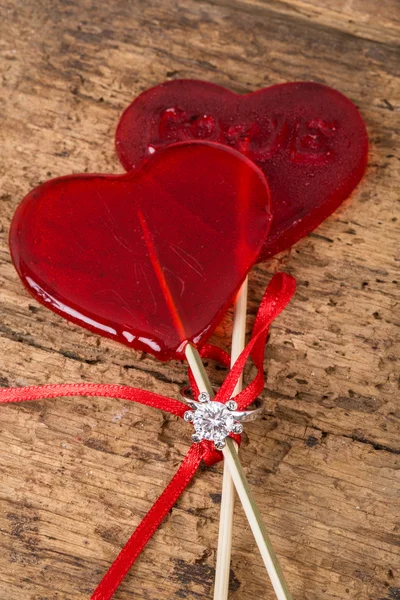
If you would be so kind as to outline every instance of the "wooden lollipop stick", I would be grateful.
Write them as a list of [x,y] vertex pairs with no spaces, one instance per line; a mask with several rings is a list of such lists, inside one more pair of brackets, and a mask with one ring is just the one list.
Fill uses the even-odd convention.
[[[262,520],[261,514],[257,506],[239,459],[238,454],[234,447],[233,442],[230,438],[226,438],[226,445],[223,450],[224,458],[227,464],[236,489],[263,560],[278,600],[293,600],[288,589],[285,579]],[[200,392],[207,392],[211,399],[214,395],[211,385],[197,350],[192,345],[188,344],[185,350],[186,357]]]
[[[228,599],[232,541],[233,515],[234,507],[235,493],[233,480],[227,463],[225,461],[223,469],[223,475],[219,530],[214,591],[214,600],[224,600]],[[235,304],[233,323],[231,358],[231,368],[245,346],[247,306],[248,282],[247,277],[238,294]],[[233,397],[242,390],[243,380],[242,374],[233,393]],[[237,444],[233,441],[233,448],[237,452],[238,448]]]

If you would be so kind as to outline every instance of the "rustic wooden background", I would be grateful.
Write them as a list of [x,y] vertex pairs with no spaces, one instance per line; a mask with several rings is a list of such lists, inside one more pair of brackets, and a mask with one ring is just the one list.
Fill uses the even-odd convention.
[[[125,383],[176,396],[187,375],[181,363],[164,364],[81,330],[36,304],[23,289],[9,258],[7,236],[12,214],[23,195],[45,179],[73,172],[121,172],[113,147],[113,133],[122,110],[140,91],[172,77],[202,78],[241,93],[288,80],[315,80],[338,88],[358,105],[368,125],[371,145],[368,173],[351,200],[313,234],[268,264],[256,268],[251,280],[249,325],[270,273],[281,267],[298,278],[297,296],[273,327],[266,359],[268,412],[264,421],[248,426],[241,457],[296,600],[398,600],[400,596],[399,525],[400,403],[397,393],[399,302],[398,206],[399,158],[395,135],[400,103],[398,79],[400,12],[397,0],[119,0],[111,3],[82,0],[1,0],[0,307],[0,386],[86,381]],[[86,600],[136,525],[169,480],[189,446],[189,426],[156,411],[111,400],[81,398],[0,408],[0,600]],[[219,512],[221,465],[201,472],[169,516],[116,595],[116,599],[211,598]],[[238,507],[234,532],[231,599],[275,598],[243,515]],[[231,328],[229,317],[216,333],[217,342],[227,345]],[[219,382],[223,374],[209,363],[210,377]]]

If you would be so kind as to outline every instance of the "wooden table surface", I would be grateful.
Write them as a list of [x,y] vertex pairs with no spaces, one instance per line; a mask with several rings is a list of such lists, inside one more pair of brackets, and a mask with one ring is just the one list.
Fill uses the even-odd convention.
[[[182,363],[163,364],[71,325],[38,304],[24,291],[10,260],[7,244],[8,227],[19,200],[33,187],[46,179],[74,172],[122,172],[113,147],[114,129],[124,107],[140,92],[168,78],[200,78],[243,92],[291,80],[315,80],[335,87],[357,103],[367,123],[371,144],[367,176],[348,202],[313,233],[290,250],[254,270],[250,284],[249,327],[269,276],[280,267],[298,279],[297,296],[272,327],[265,365],[268,372],[266,419],[248,426],[241,457],[296,600],[398,600],[400,596],[399,524],[400,402],[397,389],[399,346],[399,205],[399,152],[396,141],[400,100],[398,79],[400,12],[397,0],[181,0],[122,0],[92,3],[88,0],[1,0],[0,307],[0,386],[87,381],[129,384],[176,397],[187,376]],[[109,399],[63,399],[0,408],[0,600],[86,600],[142,517],[173,475],[189,445],[189,426],[157,411]],[[116,595],[116,599],[212,598],[222,466],[202,470],[161,527]],[[274,599],[246,520],[237,507],[233,544],[231,599]],[[227,348],[232,327],[229,315],[213,339]],[[224,375],[210,362],[209,374],[217,384]]]

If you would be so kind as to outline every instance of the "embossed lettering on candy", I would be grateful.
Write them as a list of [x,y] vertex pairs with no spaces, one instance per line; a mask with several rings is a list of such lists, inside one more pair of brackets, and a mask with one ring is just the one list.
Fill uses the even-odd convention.
[[164,146],[178,141],[198,139],[215,141],[237,149],[257,164],[267,177],[271,190],[273,217],[272,229],[265,241],[260,260],[265,259],[290,246],[316,227],[346,199],[361,179],[366,167],[368,143],[366,129],[359,112],[352,102],[340,93],[326,86],[308,82],[288,83],[264,89],[245,95],[239,95],[210,83],[192,80],[176,80],[161,84],[141,94],[124,112],[116,133],[117,152],[125,169],[130,170]]
[[11,227],[10,244],[13,261],[23,282],[36,299],[57,313],[85,328],[135,348],[147,351],[163,360],[183,357],[183,346],[188,340],[200,347],[211,333],[232,301],[241,283],[256,260],[268,231],[271,219],[269,192],[264,175],[251,161],[233,149],[207,142],[190,142],[164,148],[134,172],[119,176],[85,175],[69,176],[46,182],[28,194],[16,211]]

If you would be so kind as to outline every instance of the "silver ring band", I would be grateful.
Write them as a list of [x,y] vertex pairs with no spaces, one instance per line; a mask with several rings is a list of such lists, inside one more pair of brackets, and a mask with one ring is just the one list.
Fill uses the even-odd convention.
[[[255,421],[261,419],[264,413],[264,402],[258,399],[251,403],[257,406],[254,409],[241,411],[233,410],[231,408],[230,412],[235,419],[240,422],[250,422]],[[182,396],[182,400],[191,408],[195,410],[199,403],[186,396]],[[227,402],[234,402],[234,399],[232,399]]]
[[249,422],[259,420],[262,416],[264,412],[264,404],[263,403],[257,408],[252,410],[240,411],[232,411],[231,413],[237,421],[242,422]]

